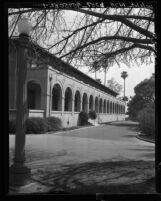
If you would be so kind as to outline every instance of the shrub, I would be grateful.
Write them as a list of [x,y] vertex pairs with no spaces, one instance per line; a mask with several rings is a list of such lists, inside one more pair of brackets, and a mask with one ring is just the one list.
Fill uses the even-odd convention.
[[82,112],[79,113],[79,119],[80,125],[87,125],[88,124],[88,120],[89,118],[87,112],[82,111]]
[[97,115],[95,111],[90,111],[89,114],[89,118],[91,118],[93,120],[97,118]]
[[52,131],[59,130],[62,128],[62,123],[60,119],[56,117],[49,117],[47,118],[48,126],[48,131]]
[[137,118],[139,122],[139,126],[140,128],[143,132],[144,133],[148,135],[155,135],[155,111],[154,107],[150,106],[148,106],[146,107],[139,112]]
[[27,117],[26,124],[26,133],[44,133],[48,131],[48,123],[46,119],[45,118],[37,117],[29,117],[28,119]]
[[[33,133],[37,134],[40,133],[44,133],[48,131],[52,131],[59,130],[62,128],[62,124],[60,119],[55,117],[42,118],[38,117],[28,117],[26,121],[26,133],[29,134]],[[16,130],[16,119],[10,119],[9,122],[9,133],[10,133],[14,134]]]

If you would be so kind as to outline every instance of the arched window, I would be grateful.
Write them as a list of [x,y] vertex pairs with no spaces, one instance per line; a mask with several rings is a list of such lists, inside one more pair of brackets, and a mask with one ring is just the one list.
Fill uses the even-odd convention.
[[99,102],[99,113],[102,113],[102,97]]
[[113,111],[112,106],[112,102],[110,102],[110,112],[112,115]]
[[39,84],[34,81],[29,81],[27,85],[27,103],[28,109],[34,109],[32,110],[36,109],[35,110],[41,109],[41,88],[40,84]]
[[98,97],[96,97],[95,100],[95,112],[98,113]]
[[89,111],[93,111],[93,97],[94,96],[90,95],[89,102]]
[[115,112],[115,103],[113,101],[113,115]]
[[116,102],[116,110],[115,111],[117,115],[118,113],[118,104]]
[[80,92],[77,90],[75,94],[75,100],[74,107],[74,111],[78,112],[79,110],[80,112],[80,107],[81,101]]
[[59,84],[55,84],[53,87],[52,92],[52,110],[55,111],[61,111],[62,109],[62,92],[61,88]]
[[104,100],[104,107],[103,112],[106,113],[106,100]]
[[87,98],[87,94],[85,93],[83,94],[82,107],[82,111],[87,112],[88,102]]
[[107,100],[107,113],[109,113],[109,100]]
[[65,92],[65,98],[64,111],[72,111],[72,91],[68,86]]
[[118,111],[119,115],[121,113],[120,109],[121,111],[121,105],[119,103],[119,107]]

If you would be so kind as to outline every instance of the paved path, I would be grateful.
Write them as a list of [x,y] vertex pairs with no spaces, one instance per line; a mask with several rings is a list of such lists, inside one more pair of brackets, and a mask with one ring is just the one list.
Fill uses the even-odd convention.
[[[100,125],[102,126],[84,128],[76,130],[55,133],[51,134],[39,135],[26,135],[26,163],[32,170],[33,175],[39,172],[39,180],[41,175],[43,175],[44,171],[58,171],[63,169],[70,165],[80,164],[94,162],[104,162],[131,161],[129,160],[138,161],[154,161],[155,155],[154,144],[142,141],[136,138],[137,133],[135,123],[131,122],[119,122],[109,125]],[[12,161],[11,159],[14,146],[14,135],[10,135],[10,163],[11,165]],[[38,180],[38,175],[34,177]]]

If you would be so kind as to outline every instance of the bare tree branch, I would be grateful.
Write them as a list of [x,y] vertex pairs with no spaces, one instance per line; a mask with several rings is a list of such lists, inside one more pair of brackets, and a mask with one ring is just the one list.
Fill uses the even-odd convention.
[[[148,37],[153,38],[154,38],[154,34],[136,25],[130,21],[125,18],[127,18],[126,16],[110,15],[106,15],[99,13],[98,13],[88,10],[80,9],[80,8],[78,9],[73,9],[71,10],[75,11],[91,15],[97,17],[99,17],[105,19],[119,21],[126,25],[127,26],[140,33]],[[141,16],[140,18],[142,19]]]

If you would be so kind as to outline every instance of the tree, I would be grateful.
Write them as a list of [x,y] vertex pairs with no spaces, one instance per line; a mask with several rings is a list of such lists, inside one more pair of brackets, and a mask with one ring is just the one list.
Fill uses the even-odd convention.
[[101,79],[96,79],[97,82],[101,84],[102,84],[102,83]]
[[[155,42],[156,38],[154,32],[154,14],[153,7],[137,8],[133,7],[125,8],[86,8],[88,9],[80,8],[75,9],[73,8],[69,8],[65,10],[59,9],[47,9],[45,6],[44,9],[32,8],[22,8],[16,9],[10,8],[8,13],[9,17],[9,37],[16,34],[16,24],[19,19],[24,16],[32,20],[33,28],[33,32],[31,38],[46,49],[54,54],[58,57],[73,65],[78,67],[86,65],[89,69],[93,69],[93,64],[97,70],[106,68],[108,66],[113,66],[113,64],[123,62],[129,65],[131,61],[150,64],[156,52],[155,47]],[[71,21],[68,19],[70,15],[73,16]]]
[[129,97],[131,98],[127,105],[128,107],[128,114],[129,114],[131,118],[137,118],[138,112],[142,110],[143,108],[150,107],[154,107],[155,101],[155,79],[152,75],[152,77],[148,79],[146,79],[138,84],[134,89],[135,95],[133,97]]
[[118,93],[120,93],[122,89],[122,85],[121,85],[112,77],[111,79],[107,81],[107,87]]

